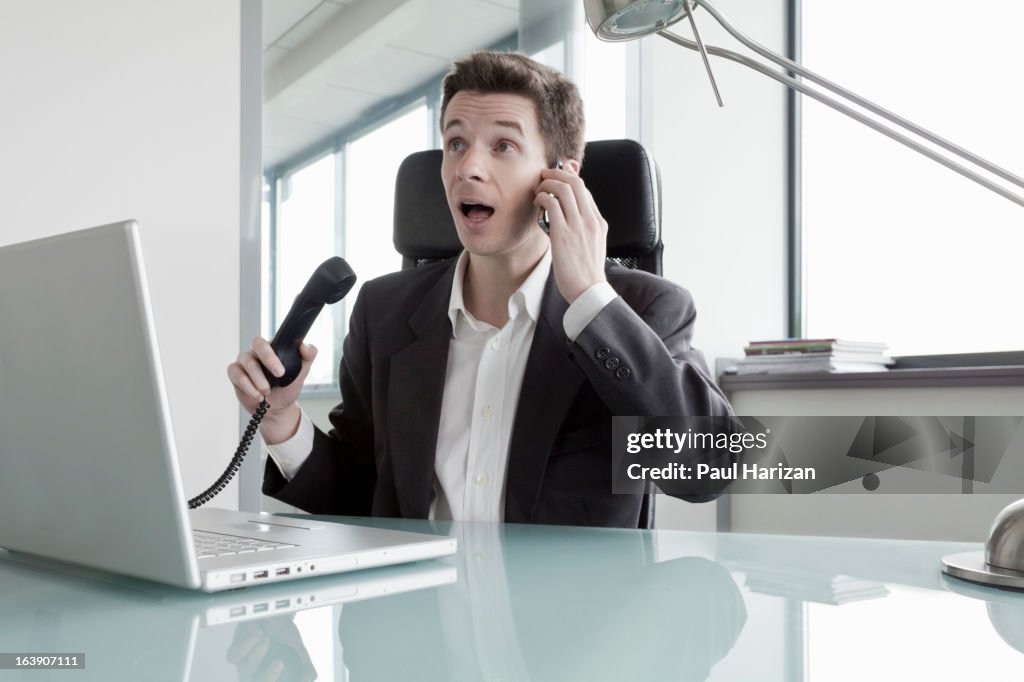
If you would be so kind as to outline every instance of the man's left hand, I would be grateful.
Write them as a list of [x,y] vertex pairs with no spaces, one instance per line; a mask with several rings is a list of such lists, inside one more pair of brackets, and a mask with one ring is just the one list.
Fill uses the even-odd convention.
[[570,159],[563,169],[544,169],[533,205],[548,211],[553,269],[559,291],[569,304],[573,303],[582,293],[595,284],[606,281],[605,270],[607,223],[601,215],[591,194],[578,174],[579,162]]

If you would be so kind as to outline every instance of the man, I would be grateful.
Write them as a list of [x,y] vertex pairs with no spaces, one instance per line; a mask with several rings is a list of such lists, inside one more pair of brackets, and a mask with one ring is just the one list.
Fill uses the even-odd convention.
[[[456,63],[444,82],[440,125],[443,135],[442,179],[463,251],[459,258],[385,276],[364,284],[354,306],[340,370],[342,402],[331,414],[331,434],[316,429],[295,403],[316,350],[303,346],[304,370],[291,386],[271,391],[258,363],[279,374],[283,369],[266,341],[260,338],[227,369],[239,400],[251,413],[265,396],[270,406],[260,431],[272,454],[265,473],[264,492],[313,513],[637,527],[641,496],[611,493],[611,415],[727,415],[730,405],[710,380],[701,354],[690,347],[695,311],[688,292],[663,279],[608,264],[605,257],[607,225],[578,174],[584,148],[582,101],[575,86],[558,72],[516,54],[480,52]],[[549,213],[550,236],[537,226],[538,211]]]

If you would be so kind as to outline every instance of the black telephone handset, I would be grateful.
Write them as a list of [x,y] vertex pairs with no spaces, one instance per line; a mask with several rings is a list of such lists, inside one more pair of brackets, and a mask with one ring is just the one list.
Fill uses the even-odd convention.
[[[272,347],[285,368],[284,374],[278,378],[263,366],[263,371],[272,387],[282,387],[291,384],[301,371],[302,363],[299,347],[324,305],[338,302],[349,292],[356,281],[356,276],[348,264],[340,257],[332,257],[318,267],[297,297],[271,342]],[[188,502],[188,509],[194,509],[209,501],[224,489],[238,471],[259,426],[269,407],[267,401],[263,400],[255,411],[227,468],[218,480],[205,491]]]
[[[540,209],[538,219],[538,223],[540,227],[545,233],[549,233],[550,227],[548,212],[544,209]],[[562,161],[557,161],[548,167],[551,169],[562,169],[564,165]]]
[[285,368],[284,375],[276,377],[264,366],[263,371],[272,387],[282,387],[291,384],[301,371],[302,361],[299,351],[300,345],[325,304],[331,304],[339,301],[349,292],[356,281],[356,277],[349,265],[340,257],[332,257],[319,266],[297,297],[271,342],[272,347]]

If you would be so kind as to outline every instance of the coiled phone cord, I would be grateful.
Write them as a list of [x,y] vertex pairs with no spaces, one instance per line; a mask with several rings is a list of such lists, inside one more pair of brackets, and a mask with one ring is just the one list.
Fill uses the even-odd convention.
[[210,501],[226,487],[238,471],[255,435],[260,423],[270,407],[265,398],[256,409],[228,466],[219,479],[204,492],[188,501],[188,509],[195,509]]

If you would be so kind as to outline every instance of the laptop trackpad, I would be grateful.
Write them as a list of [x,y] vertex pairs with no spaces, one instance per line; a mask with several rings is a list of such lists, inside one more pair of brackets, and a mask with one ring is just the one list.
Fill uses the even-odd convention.
[[326,528],[324,524],[294,520],[283,519],[279,520],[275,520],[272,522],[257,520],[249,520],[245,530],[251,530],[255,529],[261,532],[270,532],[279,528],[284,529],[305,530],[309,531],[322,530]]

